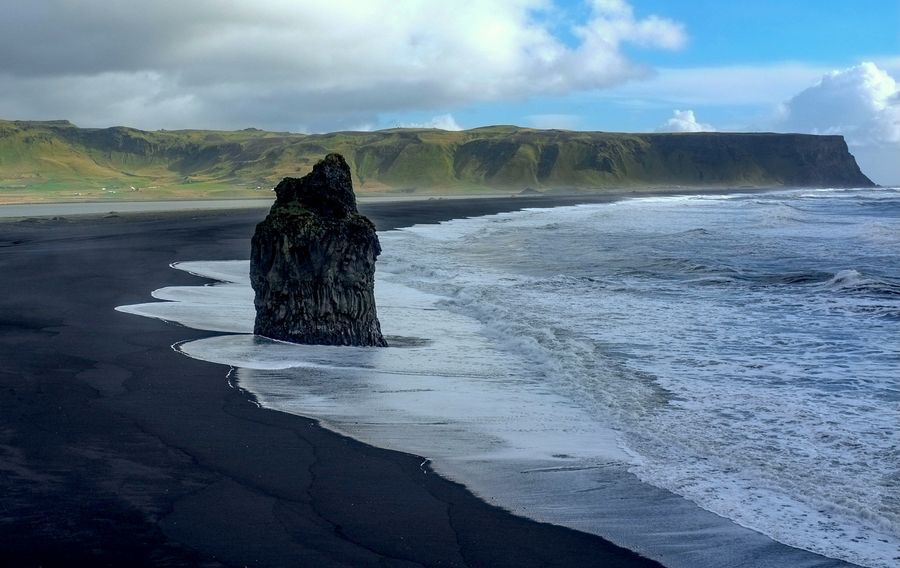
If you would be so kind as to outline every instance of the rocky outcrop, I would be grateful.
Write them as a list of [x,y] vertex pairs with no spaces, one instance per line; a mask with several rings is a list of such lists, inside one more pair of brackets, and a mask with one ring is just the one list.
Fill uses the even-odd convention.
[[350,170],[342,155],[330,154],[314,166],[313,171],[302,178],[285,178],[275,188],[277,198],[268,215],[257,227],[252,240],[250,277],[255,294],[256,318],[254,332],[265,337],[299,343],[336,345],[385,346],[376,312],[374,293],[375,260],[381,251],[374,225],[358,212],[352,186]]

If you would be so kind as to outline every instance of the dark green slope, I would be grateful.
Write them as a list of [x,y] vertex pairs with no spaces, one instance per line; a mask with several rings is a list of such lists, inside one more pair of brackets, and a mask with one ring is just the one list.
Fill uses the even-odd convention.
[[344,154],[362,191],[423,191],[554,189],[599,189],[611,187],[714,186],[868,186],[873,183],[861,172],[841,136],[758,133],[635,134],[526,129],[510,126],[487,127],[458,132],[421,129],[395,129],[372,132],[343,132],[314,135],[266,132],[254,129],[230,132],[189,130],[148,132],[129,128],[81,129],[67,122],[0,121],[0,193],[8,196],[12,190],[75,188],[96,191],[100,186],[149,188],[161,191],[228,192],[270,187],[284,176],[303,175],[328,151]]

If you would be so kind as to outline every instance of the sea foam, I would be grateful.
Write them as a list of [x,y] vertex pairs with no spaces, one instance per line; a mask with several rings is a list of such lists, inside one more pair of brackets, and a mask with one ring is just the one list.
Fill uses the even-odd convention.
[[184,355],[234,366],[237,382],[266,406],[322,420],[329,427],[375,445],[416,453],[431,459],[436,470],[462,482],[485,499],[531,517],[599,534],[674,566],[764,565],[829,566],[841,563],[772,542],[777,541],[868,566],[891,566],[898,555],[897,386],[896,297],[875,294],[865,284],[896,285],[896,254],[887,245],[866,240],[866,224],[897,227],[889,216],[851,218],[821,194],[844,199],[866,198],[866,192],[805,192],[759,196],[637,199],[618,203],[503,214],[383,233],[376,293],[383,330],[394,347],[385,349],[300,346],[249,336],[254,315],[246,262],[177,263],[174,267],[223,282],[212,286],[162,288],[152,294],[161,301],[118,309],[203,329],[235,333],[178,345]]

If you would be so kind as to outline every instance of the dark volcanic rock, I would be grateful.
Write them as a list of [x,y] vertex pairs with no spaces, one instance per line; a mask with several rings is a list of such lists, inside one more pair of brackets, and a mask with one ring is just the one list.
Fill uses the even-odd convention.
[[256,318],[254,332],[265,337],[299,343],[337,345],[386,346],[376,312],[374,296],[374,279],[375,261],[381,250],[373,224],[357,210],[349,168],[343,157],[337,154],[330,154],[314,166],[313,171],[302,178],[284,178],[275,189],[277,198],[268,215],[257,227],[252,240],[250,277],[255,294]]

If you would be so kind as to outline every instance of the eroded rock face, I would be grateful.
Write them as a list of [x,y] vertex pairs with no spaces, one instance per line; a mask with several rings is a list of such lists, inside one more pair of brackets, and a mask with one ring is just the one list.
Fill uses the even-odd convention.
[[265,337],[299,343],[335,345],[386,346],[377,317],[374,295],[374,279],[375,261],[381,250],[374,226],[367,218],[358,213],[348,165],[340,154],[329,154],[313,168],[312,172],[302,178],[284,178],[275,189],[277,198],[268,215],[257,227],[252,240],[250,281],[255,292],[256,318],[254,332]]

